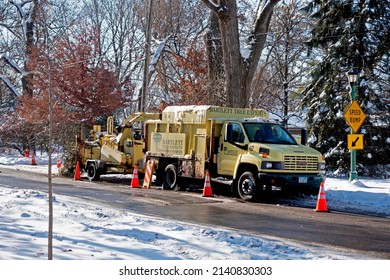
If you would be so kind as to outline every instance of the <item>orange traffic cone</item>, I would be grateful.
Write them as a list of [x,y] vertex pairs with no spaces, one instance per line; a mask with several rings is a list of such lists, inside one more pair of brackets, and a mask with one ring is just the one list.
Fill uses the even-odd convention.
[[74,176],[74,180],[81,180],[80,164],[77,160],[76,168]]
[[37,165],[35,158],[34,151],[32,154],[31,165]]
[[57,165],[56,165],[59,170],[61,167],[61,161],[59,157],[57,155]]
[[324,181],[322,181],[320,185],[320,189],[318,197],[316,209],[314,209],[318,212],[327,212],[329,211],[327,207],[326,196],[324,186]]
[[138,166],[136,165],[134,166],[133,177],[131,181],[131,187],[134,188],[138,188],[140,187],[139,183],[138,174]]
[[25,151],[25,157],[28,157],[26,158],[30,157],[30,152],[29,148],[26,148]]
[[207,171],[206,170],[205,182],[203,190],[203,197],[211,197],[213,196],[210,182],[209,172]]

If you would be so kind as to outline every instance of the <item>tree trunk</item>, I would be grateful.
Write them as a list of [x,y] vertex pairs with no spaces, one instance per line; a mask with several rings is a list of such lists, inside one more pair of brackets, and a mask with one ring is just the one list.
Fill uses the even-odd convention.
[[[33,76],[31,67],[29,63],[32,59],[32,52],[35,47],[34,42],[34,27],[37,16],[40,9],[38,1],[34,0],[31,14],[30,19],[21,19],[26,22],[25,26],[26,26],[25,34],[26,38],[26,59],[24,65],[24,70],[25,74],[22,79],[23,92],[32,98],[33,95],[33,86],[32,84]],[[27,13],[26,16],[30,16]]]
[[264,47],[266,42],[267,34],[273,10],[276,5],[280,0],[269,0],[264,2],[259,8],[258,16],[255,21],[252,33],[248,40],[251,50],[249,58],[244,61],[241,55],[238,26],[237,5],[237,0],[221,0],[217,1],[207,0],[201,0],[208,8],[218,16],[221,34],[223,54],[223,59],[225,75],[225,91],[227,98],[226,106],[248,107],[252,84],[253,79]]
[[271,0],[263,2],[265,3],[259,6],[258,16],[255,21],[254,26],[252,33],[248,39],[248,41],[251,47],[251,52],[249,58],[245,62],[245,67],[242,79],[246,85],[242,89],[242,107],[247,107],[249,103],[249,99],[251,95],[252,84],[261,55],[266,43],[267,35],[269,26],[273,12],[274,8],[280,0]]
[[225,75],[225,87],[227,99],[227,106],[231,107],[235,107],[239,106],[239,102],[241,85],[241,73],[242,63],[240,51],[240,47],[238,30],[237,11],[236,0],[225,0],[220,3],[224,2],[225,11],[219,13],[219,19],[221,34]]
[[205,36],[205,42],[207,55],[208,71],[208,76],[209,82],[207,92],[207,99],[210,105],[221,105],[225,103],[224,92],[224,79],[223,55],[222,50],[221,35],[219,25],[219,20],[215,13],[210,12],[209,23],[209,29]]
[[27,27],[26,34],[26,60],[24,64],[24,70],[25,74],[22,79],[23,93],[26,94],[31,97],[33,96],[32,83],[33,75],[29,65],[30,60],[31,62],[32,50],[34,46],[33,36],[34,32],[34,25],[33,21],[26,23],[26,29]]

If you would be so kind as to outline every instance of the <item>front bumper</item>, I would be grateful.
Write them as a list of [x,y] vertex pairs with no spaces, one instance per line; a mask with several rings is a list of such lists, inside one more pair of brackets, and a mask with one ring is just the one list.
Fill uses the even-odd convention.
[[272,173],[258,173],[258,176],[262,184],[265,185],[275,186],[285,188],[319,188],[322,181],[324,181],[324,174],[294,174]]

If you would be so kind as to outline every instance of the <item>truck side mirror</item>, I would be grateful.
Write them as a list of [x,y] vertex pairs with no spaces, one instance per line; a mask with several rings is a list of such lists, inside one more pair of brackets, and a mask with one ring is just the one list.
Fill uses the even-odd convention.
[[288,131],[291,135],[298,143],[302,145],[306,145],[307,143],[307,130],[303,128],[289,128]]
[[301,129],[301,143],[302,145],[306,145],[307,143],[307,133],[306,129]]

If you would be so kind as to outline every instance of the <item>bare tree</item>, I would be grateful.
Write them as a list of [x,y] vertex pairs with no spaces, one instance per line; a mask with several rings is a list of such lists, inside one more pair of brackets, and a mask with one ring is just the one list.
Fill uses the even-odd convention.
[[[0,56],[0,60],[3,65],[3,73],[0,73],[0,79],[6,86],[10,92],[16,96],[20,96],[22,91],[32,97],[32,90],[30,84],[32,74],[29,68],[28,61],[34,42],[34,28],[37,11],[38,1],[34,0],[14,1],[10,1],[2,7],[2,19],[0,26],[2,29],[2,35],[7,34],[9,39],[4,40],[2,43],[2,51]],[[16,84],[15,84],[20,77],[22,81],[23,88],[21,91]],[[17,47],[18,51],[15,51]]]
[[260,107],[272,113],[282,120],[283,124],[287,126],[288,121],[293,117],[298,117],[297,113],[295,109],[298,105],[300,100],[300,93],[304,87],[305,81],[307,78],[309,57],[307,55],[307,48],[305,42],[307,40],[310,23],[303,13],[300,12],[299,0],[295,0],[275,9],[275,14],[271,23],[268,46],[265,50],[261,62],[261,66],[256,74],[252,90],[251,102],[253,106]]
[[120,84],[122,92],[127,99],[127,107],[123,113],[125,116],[137,109],[139,94],[137,87],[141,83],[143,75],[142,69],[143,65],[145,37],[143,23],[144,25],[145,12],[143,8],[144,3],[136,0],[90,0],[87,7],[92,25],[99,30],[101,35],[100,42],[101,56],[110,61],[113,68],[112,71],[116,72],[116,78]]
[[207,11],[201,8],[199,2],[188,0],[160,0],[154,2],[153,7],[151,52],[153,58],[150,67],[154,71],[150,78],[148,106],[155,107],[156,103],[161,101],[165,104],[180,104],[183,100],[183,96],[187,93],[184,91],[178,92],[172,91],[169,89],[180,87],[179,83],[180,77],[193,75],[193,69],[178,66],[177,62],[190,61],[194,50],[204,50],[203,39],[206,23]]
[[274,8],[280,0],[267,0],[260,2],[252,31],[247,40],[250,50],[248,57],[243,58],[240,51],[239,28],[238,23],[237,0],[201,0],[210,10],[218,16],[221,33],[223,56],[223,60],[225,76],[225,87],[227,98],[227,105],[232,106],[247,107],[249,104],[250,91],[252,83],[266,40],[269,25]]

